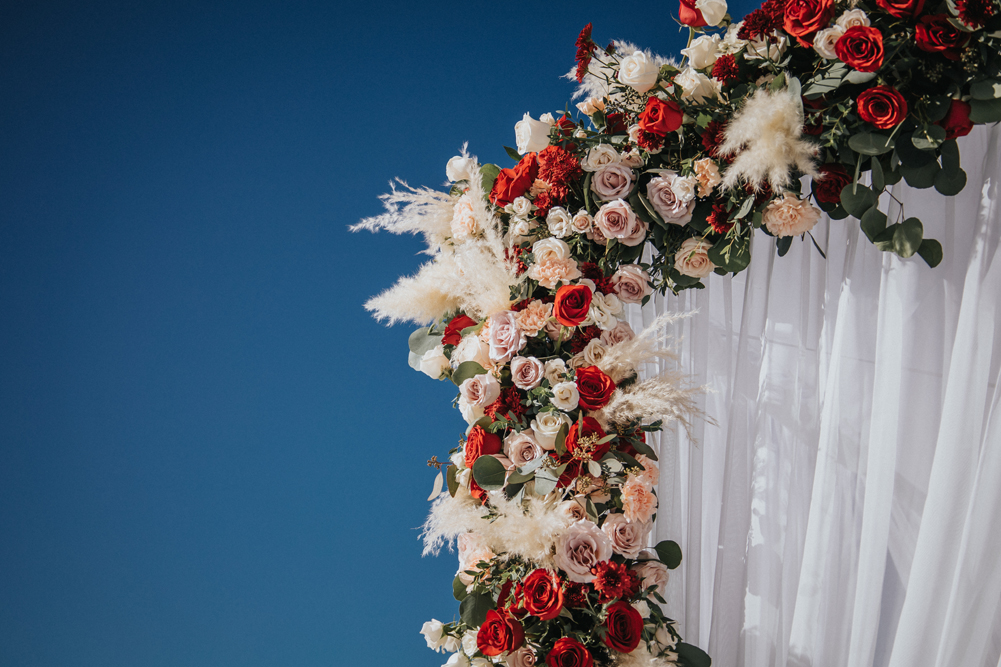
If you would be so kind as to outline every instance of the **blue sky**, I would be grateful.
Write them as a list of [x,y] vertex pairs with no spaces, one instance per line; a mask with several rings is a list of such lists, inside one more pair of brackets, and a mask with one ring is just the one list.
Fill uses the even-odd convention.
[[378,198],[393,177],[432,187],[444,182],[444,165],[465,140],[482,160],[508,163],[503,151],[521,114],[562,110],[573,88],[558,77],[572,66],[576,33],[591,20],[596,40],[628,39],[670,55],[684,45],[668,4],[630,2],[557,5],[538,3],[395,3],[7,2],[0,9],[0,565],[0,664],[15,666],[441,665],[443,658],[427,649],[417,631],[428,618],[452,619],[454,555],[421,559],[418,536],[434,474],[424,461],[453,447],[463,428],[448,387],[413,371],[406,364],[408,327],[385,328],[367,317],[362,302],[420,264],[414,239],[347,232],[347,225],[380,211]]

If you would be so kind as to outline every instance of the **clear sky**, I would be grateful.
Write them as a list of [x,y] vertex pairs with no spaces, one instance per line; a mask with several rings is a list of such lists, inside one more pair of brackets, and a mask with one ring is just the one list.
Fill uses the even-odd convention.
[[[415,239],[347,232],[348,224],[381,211],[377,197],[394,177],[430,187],[443,184],[445,163],[466,140],[481,159],[510,166],[501,146],[514,144],[513,125],[524,114],[563,110],[573,86],[558,77],[572,67],[578,30],[591,20],[596,40],[627,39],[669,55],[684,46],[672,2],[537,3],[115,2],[6,1],[0,5],[0,665],[14,667],[407,665],[437,667],[445,658],[428,650],[417,631],[429,617],[450,620],[458,607],[450,595],[455,555],[422,559],[418,536],[434,474],[424,461],[453,447],[465,425],[449,404],[455,392],[406,366],[408,326],[387,329],[367,317],[362,302],[420,264]],[[738,18],[754,7],[745,2],[730,9]]]

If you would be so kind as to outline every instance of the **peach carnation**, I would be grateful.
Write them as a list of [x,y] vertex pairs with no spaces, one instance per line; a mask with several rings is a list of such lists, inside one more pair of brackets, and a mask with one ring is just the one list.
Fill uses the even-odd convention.
[[451,229],[453,237],[458,240],[466,240],[473,237],[478,232],[478,225],[473,210],[472,202],[468,194],[463,194],[455,204],[453,210],[453,217],[451,223]]
[[718,165],[711,158],[704,158],[697,160],[694,164],[695,173],[698,181],[698,197],[706,197],[710,195],[715,187],[722,182],[722,178],[720,174]]
[[637,454],[635,458],[644,468],[644,470],[636,474],[635,478],[651,487],[657,484],[659,480],[659,468],[651,459],[641,454]]
[[622,487],[622,496],[623,508],[626,519],[630,521],[645,522],[650,521],[657,507],[657,499],[644,481],[632,477]]
[[548,304],[538,300],[532,300],[524,310],[518,312],[517,316],[518,326],[527,336],[531,337],[537,335],[539,331],[543,329],[552,312],[553,304]]
[[775,199],[763,210],[762,222],[770,233],[777,237],[781,237],[801,235],[813,228],[820,218],[821,211],[806,199],[800,199],[794,193],[786,192],[781,199]]
[[575,280],[581,276],[576,260],[569,258],[564,259],[552,259],[547,262],[533,265],[528,274],[531,279],[535,280],[543,287],[547,289],[553,289],[559,281],[566,283]]

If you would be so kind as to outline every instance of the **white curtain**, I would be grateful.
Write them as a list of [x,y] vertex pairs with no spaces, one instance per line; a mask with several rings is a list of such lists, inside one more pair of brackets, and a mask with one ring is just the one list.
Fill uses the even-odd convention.
[[854,220],[822,221],[813,232],[828,258],[797,238],[786,257],[775,256],[774,240],[760,233],[754,238],[752,266],[735,278],[711,276],[705,289],[657,299],[631,315],[636,328],[664,312],[698,312],[674,325],[683,369],[711,390],[700,406],[717,424],[699,424],[692,434],[668,433],[661,441],[661,505],[656,538],[679,541],[686,557],[669,582],[668,612],[679,620],[685,639],[704,647],[721,667],[999,666],[1001,653],[1001,412],[997,387],[1001,357],[1001,213],[998,188],[1001,171],[998,127],[979,127],[959,142],[968,186],[955,199],[898,184],[891,189],[909,215],[922,219],[926,236],[942,241],[946,257],[934,270],[917,257],[905,261],[871,246]]

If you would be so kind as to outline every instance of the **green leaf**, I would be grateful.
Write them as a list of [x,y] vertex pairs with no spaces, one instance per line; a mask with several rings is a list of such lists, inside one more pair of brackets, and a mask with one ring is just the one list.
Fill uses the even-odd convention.
[[451,379],[456,386],[460,386],[465,380],[480,374],[488,372],[478,362],[472,361],[465,361],[460,364],[452,374]]
[[559,456],[563,456],[567,451],[565,444],[566,436],[567,438],[569,427],[564,421],[560,428],[555,439],[555,450]]
[[700,234],[705,232],[708,227],[708,218],[712,211],[712,207],[713,203],[711,199],[706,199],[697,202],[692,213],[692,218],[687,226]]
[[976,99],[970,100],[971,112],[969,117],[972,122],[981,124],[1001,121],[1001,99],[984,100]]
[[957,142],[953,139],[945,142],[940,147],[942,170],[950,175],[956,175],[960,170],[960,154]]
[[711,248],[707,252],[708,257],[714,264],[731,272],[737,273],[747,267],[750,261],[750,253],[749,244],[746,238],[730,239],[723,237]]
[[483,190],[485,195],[489,195],[493,187],[495,181],[501,170],[496,164],[483,164],[480,169],[481,179]]
[[457,472],[457,468],[453,465],[448,465],[446,473],[446,481],[449,494],[454,498],[459,486],[456,476]]
[[830,68],[807,81],[806,85],[803,92],[804,96],[811,98],[819,97],[835,90],[839,87],[848,71],[847,66],[841,62],[836,62]]
[[543,468],[536,472],[534,485],[536,495],[540,496],[544,496],[549,494],[556,488],[559,476],[554,474],[549,468]]
[[927,165],[928,163],[936,161],[935,155],[929,152],[920,150],[916,148],[910,139],[910,134],[901,135],[895,146],[895,151],[900,161],[901,165],[913,168],[921,167]]
[[937,122],[946,116],[951,106],[951,98],[946,95],[930,96],[922,105],[924,109],[924,114],[927,119],[932,122]]
[[785,237],[781,237],[776,239],[776,243],[777,253],[779,257],[785,256],[788,252],[791,247],[793,236],[787,236]]
[[858,218],[876,203],[876,194],[869,188],[860,184],[852,184],[850,183],[843,188],[841,195],[841,202],[847,212],[857,218]]
[[887,220],[887,216],[878,209],[878,206],[874,206],[863,214],[860,220],[862,230],[866,235],[870,241],[874,241],[877,235],[886,229]]
[[888,152],[894,148],[895,143],[891,136],[878,133],[867,133],[854,134],[848,139],[848,144],[855,152],[870,156],[879,155]]
[[631,443],[636,451],[654,461],[658,460],[655,452],[649,445],[642,441],[638,440],[633,440]]
[[980,81],[973,83],[970,87],[970,93],[974,100],[989,100],[1001,98],[1001,79],[994,78]]
[[852,84],[861,84],[870,81],[876,77],[876,72],[862,72],[855,70],[851,70],[845,77],[844,82]]
[[924,125],[915,131],[910,140],[918,150],[934,150],[944,142],[946,138],[946,132],[941,126],[935,125]]
[[519,162],[523,156],[515,149],[504,145],[504,149],[508,156],[516,162]]
[[967,181],[967,176],[964,170],[959,169],[957,173],[950,175],[944,170],[939,171],[936,175],[934,181],[934,186],[937,191],[946,196],[954,196],[960,193],[965,186]]
[[592,172],[588,172],[585,176],[582,186],[585,208],[589,213],[593,211],[593,206],[591,198],[591,188]]
[[458,601],[463,601],[468,595],[466,588],[466,584],[461,581],[460,577],[457,574],[453,580],[452,589],[453,587],[453,597]]
[[482,455],[474,461],[472,468],[472,475],[477,484],[482,488],[486,490],[494,490],[502,488],[505,482],[506,470],[499,460],[493,456],[487,455]]
[[[535,472],[523,473],[516,471],[511,473],[507,480],[509,485],[517,484],[518,485],[523,484],[535,478]],[[543,456],[538,458],[544,458]]]
[[600,464],[596,461],[590,460],[587,465],[588,472],[594,477],[600,477],[602,473],[602,469]]
[[682,552],[680,546],[674,541],[666,540],[657,544],[654,548],[658,555],[659,560],[670,569],[675,569],[682,563]]
[[923,239],[923,226],[919,219],[912,217],[907,219],[895,227],[893,238],[893,249],[896,254],[904,258],[910,257],[918,251]]
[[750,212],[754,205],[755,198],[753,196],[745,199],[742,204],[737,213],[734,217],[736,219],[742,219]]
[[441,344],[441,336],[430,333],[430,327],[424,327],[414,331],[409,337],[408,342],[410,351],[421,357],[426,351],[433,349],[439,344]]
[[679,661],[679,667],[711,667],[712,662],[708,654],[698,647],[684,642],[678,642],[676,649]]
[[934,268],[943,260],[943,250],[941,245],[937,240],[931,239],[923,239],[918,249],[918,253],[930,267]]
[[873,158],[870,162],[872,189],[877,192],[881,192],[885,187],[885,180],[882,165],[879,159]]
[[932,187],[939,172],[940,168],[937,162],[933,160],[925,165],[920,167],[909,167],[901,165],[900,171],[908,185],[916,188],[923,189]]
[[495,605],[493,599],[488,595],[473,592],[460,602],[460,619],[470,627],[476,627],[481,625],[485,622],[488,611],[494,608]]

